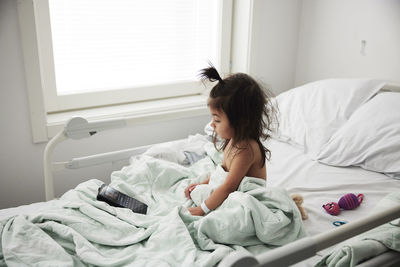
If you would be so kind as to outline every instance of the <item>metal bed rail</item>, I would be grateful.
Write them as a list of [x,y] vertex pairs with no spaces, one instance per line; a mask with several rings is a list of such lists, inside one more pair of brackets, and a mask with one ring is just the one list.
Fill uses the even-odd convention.
[[61,131],[49,141],[45,148],[43,164],[44,170],[44,180],[46,201],[48,201],[55,198],[54,189],[54,179],[53,172],[65,169],[76,169],[126,159],[134,155],[138,155],[143,153],[151,146],[144,146],[118,151],[99,154],[85,157],[75,158],[68,161],[60,162],[52,162],[52,155],[56,145],[68,139],[75,139],[75,140],[89,137],[101,131],[118,128],[125,127],[127,124],[126,120],[122,119],[97,122],[89,122],[85,119],[80,117],[74,117],[69,120],[62,131]]
[[338,243],[398,218],[400,218],[400,204],[361,219],[341,226],[335,229],[313,236],[303,238],[283,246],[264,253],[255,257],[249,253],[239,252],[228,255],[218,266],[221,267],[239,267],[243,266],[252,267],[270,267],[289,266],[316,255],[317,252]]

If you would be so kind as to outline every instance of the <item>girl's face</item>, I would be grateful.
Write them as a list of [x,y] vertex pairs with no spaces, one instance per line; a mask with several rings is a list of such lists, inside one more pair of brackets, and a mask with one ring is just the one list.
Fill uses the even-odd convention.
[[231,128],[227,115],[221,110],[216,109],[210,106],[209,107],[212,116],[212,120],[211,125],[219,136],[224,139],[229,139],[233,138],[234,134],[234,132],[233,128]]

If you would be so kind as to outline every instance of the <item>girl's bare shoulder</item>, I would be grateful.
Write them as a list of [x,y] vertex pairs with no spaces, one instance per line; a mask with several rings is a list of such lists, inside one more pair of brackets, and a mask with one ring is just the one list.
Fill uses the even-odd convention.
[[237,154],[241,154],[241,156],[249,157],[249,159],[256,159],[260,153],[260,148],[258,144],[255,140],[251,139],[243,141],[237,143],[237,150],[235,151]]

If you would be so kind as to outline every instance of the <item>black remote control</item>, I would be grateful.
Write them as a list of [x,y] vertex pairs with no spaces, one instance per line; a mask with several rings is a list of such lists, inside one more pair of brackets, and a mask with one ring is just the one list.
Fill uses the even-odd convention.
[[112,206],[128,208],[132,210],[133,212],[137,213],[146,214],[148,206],[144,203],[138,200],[120,192],[105,184],[103,184],[98,190],[97,200],[103,201],[107,203]]

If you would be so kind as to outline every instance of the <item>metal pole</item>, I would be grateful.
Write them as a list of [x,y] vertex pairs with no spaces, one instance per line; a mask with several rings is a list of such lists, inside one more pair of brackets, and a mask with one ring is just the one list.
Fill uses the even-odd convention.
[[44,158],[43,162],[44,170],[45,195],[47,201],[51,200],[55,198],[54,189],[54,183],[52,163],[52,156],[55,146],[59,143],[67,139],[67,137],[64,132],[65,131],[61,131],[48,142],[45,148],[44,153]]

